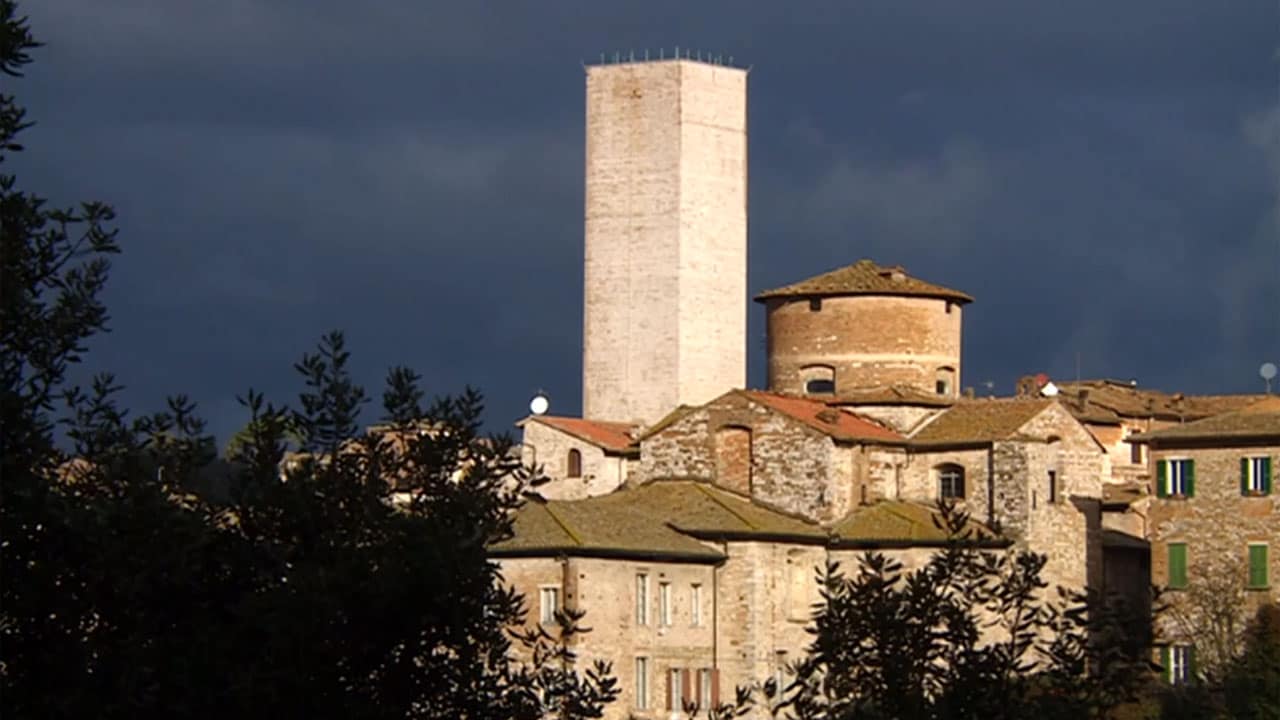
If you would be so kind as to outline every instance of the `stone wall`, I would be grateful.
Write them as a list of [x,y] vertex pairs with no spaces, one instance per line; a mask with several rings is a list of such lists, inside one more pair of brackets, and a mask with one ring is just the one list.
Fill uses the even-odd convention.
[[987,495],[990,453],[986,448],[922,452],[913,450],[903,467],[895,496],[887,493],[886,497],[893,497],[932,505],[940,499],[939,468],[944,465],[959,465],[964,469],[966,498],[961,506],[976,519],[985,522],[989,520],[989,512]]
[[771,391],[804,395],[803,368],[818,365],[834,367],[837,398],[844,391],[902,385],[934,395],[938,369],[951,369],[947,396],[958,397],[960,384],[961,305],[935,298],[876,296],[822,297],[820,309],[812,309],[808,298],[772,298],[766,302],[768,342],[768,380]]
[[996,480],[994,495],[997,516],[1005,528],[1026,547],[1048,556],[1043,578],[1051,584],[1076,589],[1101,586],[1103,581],[1102,546],[1101,488],[1106,468],[1106,454],[1091,434],[1061,405],[1054,403],[1038,414],[1019,430],[1024,440],[997,443],[993,451]]
[[[577,499],[610,493],[626,481],[627,465],[625,458],[617,455],[608,455],[600,447],[538,422],[532,421],[524,424],[521,450],[523,463],[539,465],[549,482],[537,488],[538,492],[548,499]],[[568,458],[571,450],[577,450],[581,457],[581,477],[568,478]]]
[[[1275,491],[1280,484],[1274,476],[1280,466],[1280,445],[1258,447],[1223,447],[1207,449],[1183,449],[1152,448],[1151,461],[1190,458],[1195,462],[1195,495],[1189,498],[1156,498],[1155,475],[1153,471],[1149,515],[1152,581],[1161,587],[1168,583],[1168,544],[1176,542],[1187,543],[1187,582],[1198,585],[1214,579],[1204,577],[1207,570],[1240,573],[1238,588],[1246,585],[1247,548],[1250,543],[1268,543],[1269,576],[1270,586],[1265,589],[1243,591],[1245,603],[1241,613],[1251,613],[1258,603],[1280,600],[1280,493]],[[1268,496],[1243,496],[1240,487],[1240,463],[1241,457],[1270,456],[1273,470],[1272,493]],[[1166,597],[1172,603],[1184,603],[1187,593],[1171,590]],[[1177,629],[1167,623],[1161,628],[1168,636],[1177,637]]]
[[586,103],[583,413],[589,419],[654,422],[680,403],[699,404],[728,389],[745,385],[746,265],[746,72],[733,68],[676,60],[587,67]]
[[859,405],[849,408],[857,413],[876,420],[903,434],[908,434],[926,420],[941,412],[940,408],[903,405]]
[[[749,439],[750,468],[747,488],[751,496],[767,505],[820,522],[835,520],[850,511],[861,498],[860,478],[862,453],[852,446],[837,445],[827,436],[798,421],[754,402],[739,393],[729,393],[702,407],[691,411],[669,426],[641,441],[640,475],[647,479],[670,478],[696,479],[713,482],[730,491],[743,493],[741,474],[730,460],[740,455],[739,444]],[[724,429],[741,429],[748,433],[724,433]],[[732,438],[733,448],[723,446]]]

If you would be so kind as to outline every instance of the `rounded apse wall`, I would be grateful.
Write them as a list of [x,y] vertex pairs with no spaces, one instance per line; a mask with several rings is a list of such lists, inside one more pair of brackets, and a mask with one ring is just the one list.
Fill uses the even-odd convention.
[[777,297],[766,300],[768,382],[771,391],[801,395],[841,395],[853,391],[900,386],[943,397],[957,397],[960,380],[961,324],[962,307],[957,301],[931,297],[876,295],[848,295],[820,297]]

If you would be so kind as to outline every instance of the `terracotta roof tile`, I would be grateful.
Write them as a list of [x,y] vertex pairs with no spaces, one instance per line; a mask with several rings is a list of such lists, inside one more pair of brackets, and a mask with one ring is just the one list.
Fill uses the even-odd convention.
[[612,452],[625,452],[635,443],[631,434],[639,428],[632,424],[591,420],[580,418],[542,415],[528,417],[525,422],[538,422]]
[[741,391],[744,395],[756,402],[799,421],[837,440],[850,441],[865,441],[896,444],[904,442],[903,436],[891,429],[874,421],[858,415],[851,411],[830,407],[824,402],[819,400],[755,391]]
[[937,285],[909,276],[901,266],[885,267],[867,259],[863,259],[853,264],[783,287],[765,291],[756,296],[755,301],[763,301],[770,298],[781,297],[868,295],[917,296],[948,299],[962,304],[972,302],[973,298],[965,293]]
[[1102,503],[1107,506],[1116,506],[1129,505],[1147,496],[1147,484],[1138,482],[1128,482],[1120,483],[1108,482],[1102,484]]
[[[946,541],[948,536],[941,523],[940,515],[936,509],[922,504],[903,501],[882,501],[872,505],[861,507],[853,511],[833,528],[840,542],[847,544],[880,543],[911,544],[934,544]],[[971,519],[965,527],[971,534],[969,539],[994,538],[995,534],[981,524]]]
[[[1059,388],[1065,407],[1082,420],[1101,420],[1099,413],[1111,414],[1117,417],[1170,419],[1177,420],[1196,420],[1241,409],[1266,397],[1265,395],[1244,394],[1234,395],[1187,395],[1134,386],[1127,381],[1096,379],[1055,383]],[[1083,405],[1080,401],[1082,390],[1088,393]]]
[[971,443],[982,444],[1017,438],[1019,429],[1039,413],[1058,401],[1044,398],[991,398],[987,399],[962,400],[936,416],[908,437],[911,445],[945,445]]
[[828,535],[817,525],[786,515],[702,482],[675,480],[662,480],[625,488],[606,495],[581,500],[528,503],[516,514],[513,538],[493,546],[494,554],[505,555],[558,552],[613,553],[718,560],[724,555],[691,536],[701,535],[754,537],[783,536],[820,542]]
[[[724,554],[698,539],[770,540],[805,544],[929,546],[946,540],[946,534],[935,522],[937,510],[914,502],[884,501],[855,510],[831,529],[790,515],[701,481],[659,480],[583,500],[528,503],[516,514],[513,537],[490,548],[495,556],[539,556],[567,554],[639,556],[714,562],[724,559]],[[973,520],[968,527],[990,540],[994,534]]]
[[1216,440],[1227,442],[1249,439],[1280,439],[1280,396],[1272,396],[1232,412],[1224,413],[1181,425],[1168,427],[1130,437],[1130,442],[1153,442],[1157,444],[1182,441],[1212,442]]

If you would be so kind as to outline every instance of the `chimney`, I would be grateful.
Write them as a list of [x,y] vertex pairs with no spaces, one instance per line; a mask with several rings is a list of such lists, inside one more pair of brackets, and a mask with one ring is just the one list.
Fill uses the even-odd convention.
[[974,399],[976,395],[974,387],[970,386],[971,387],[964,387],[963,394],[966,399]]
[[1079,390],[1078,396],[1078,408],[1081,413],[1086,412],[1088,407],[1089,391],[1086,387]]

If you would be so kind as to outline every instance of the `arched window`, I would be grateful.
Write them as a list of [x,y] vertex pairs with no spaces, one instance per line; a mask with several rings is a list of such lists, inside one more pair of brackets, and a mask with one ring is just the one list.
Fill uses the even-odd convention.
[[751,430],[743,427],[727,426],[718,430],[715,437],[716,471],[717,483],[726,489],[746,495],[751,494],[752,458],[752,437]]
[[577,448],[568,450],[567,461],[567,471],[566,476],[570,478],[578,478],[582,477],[582,458],[581,453]]
[[801,376],[806,394],[832,394],[836,391],[835,378],[835,371],[833,367],[825,365],[804,366],[801,370]]
[[935,377],[935,392],[939,395],[950,396],[954,394],[955,378],[955,372],[954,368],[948,367],[941,367],[936,370]]
[[962,500],[966,497],[965,492],[965,472],[962,466],[953,464],[938,465],[937,472],[939,495],[942,499]]

